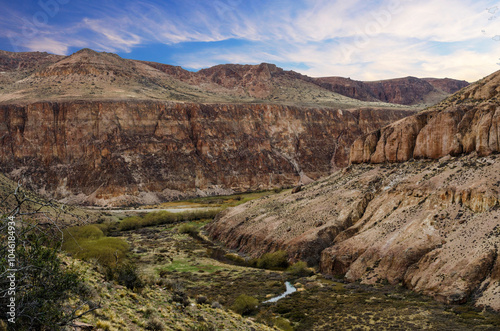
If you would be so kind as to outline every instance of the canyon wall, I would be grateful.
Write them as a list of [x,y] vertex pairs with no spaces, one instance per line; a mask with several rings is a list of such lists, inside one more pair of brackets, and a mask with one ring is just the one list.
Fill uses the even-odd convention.
[[404,162],[412,159],[424,158],[437,159],[447,155],[453,156],[475,152],[482,157],[500,151],[500,109],[498,101],[500,74],[496,73],[468,87],[446,100],[437,105],[418,114],[396,122],[388,126],[357,139],[351,148],[350,157],[351,163],[365,163]]
[[15,180],[20,179],[29,187],[40,193],[69,202],[85,204],[118,205],[137,203],[151,203],[181,197],[264,189],[293,185],[329,174],[333,168],[345,166],[348,162],[348,146],[361,135],[410,114],[404,111],[367,109],[351,111],[291,107],[285,106],[257,104],[238,105],[220,104],[189,104],[146,101],[77,101],[73,102],[41,102],[23,105],[0,105],[0,165],[2,171]]

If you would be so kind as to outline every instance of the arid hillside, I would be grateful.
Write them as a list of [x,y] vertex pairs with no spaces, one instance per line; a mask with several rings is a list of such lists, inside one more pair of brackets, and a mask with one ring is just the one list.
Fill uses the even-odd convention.
[[365,82],[352,80],[348,78],[336,77],[314,78],[315,83],[331,91],[353,98],[365,101],[378,101],[406,105],[418,105],[431,106],[444,99],[450,95],[469,85],[469,82],[445,78],[446,79],[439,79],[433,78],[421,79],[414,77],[409,77],[379,81]]
[[450,94],[469,84],[465,82],[449,79],[420,79],[411,77],[374,82],[361,82],[339,77],[313,78],[291,71],[286,71],[272,64],[249,65],[227,64],[191,72],[178,67],[165,64],[124,59],[115,54],[83,49],[67,57],[42,53],[11,53],[0,50],[0,103],[48,101],[81,99],[92,100],[141,99],[185,102],[220,103],[229,103],[268,102],[301,106],[318,106],[339,108],[380,107],[388,108],[412,105],[414,109],[420,109],[443,99]]
[[10,53],[2,51],[0,58],[0,66],[3,70],[0,75],[0,103],[28,103],[40,101],[81,100],[148,100],[205,103],[284,103],[288,105],[334,107],[343,109],[365,107],[405,108],[403,106],[382,102],[367,102],[351,98],[325,89],[315,84],[311,78],[287,71],[270,64],[263,64],[255,66],[235,65],[224,65],[202,70],[196,73],[187,71],[181,68],[162,64],[125,59],[115,54],[83,49],[67,57],[52,55],[45,53]]
[[330,177],[304,187],[302,191],[294,194],[288,193],[254,201],[227,211],[207,228],[211,236],[232,248],[257,256],[265,252],[285,249],[293,260],[301,259],[320,266],[322,272],[369,284],[386,281],[394,284],[401,283],[409,288],[445,302],[460,303],[470,300],[477,306],[485,306],[500,310],[500,298],[497,294],[500,287],[498,250],[500,231],[500,171],[498,159],[499,106],[498,99],[500,76],[498,72],[470,86],[439,104],[421,113],[408,117],[358,139],[351,150],[351,166],[334,174]]

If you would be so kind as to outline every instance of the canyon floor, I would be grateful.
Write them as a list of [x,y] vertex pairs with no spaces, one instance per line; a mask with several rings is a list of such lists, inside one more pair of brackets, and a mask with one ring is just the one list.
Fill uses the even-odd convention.
[[[201,229],[200,235],[193,236],[178,231],[183,224],[172,224],[148,227],[130,231],[118,231],[111,234],[127,241],[130,246],[133,260],[139,267],[140,272],[148,284],[142,293],[134,293],[122,287],[110,284],[96,286],[104,288],[101,294],[111,296],[118,301],[108,300],[102,310],[81,319],[95,326],[100,320],[109,323],[109,330],[118,330],[126,325],[129,330],[140,330],[147,326],[148,320],[157,318],[163,321],[165,329],[180,330],[195,330],[244,329],[265,330],[268,326],[283,330],[305,330],[390,329],[398,330],[421,329],[464,330],[472,329],[493,330],[500,328],[500,316],[494,312],[478,309],[469,304],[463,305],[448,305],[437,302],[429,297],[418,295],[401,287],[382,282],[371,285],[363,285],[358,282],[350,283],[331,277],[325,277],[318,273],[306,277],[294,276],[284,271],[274,271],[235,265],[224,259],[225,254],[235,253],[208,241],[202,228],[212,220],[204,220],[189,223]],[[236,299],[242,293],[259,299],[258,309],[242,318],[230,310]],[[299,290],[271,305],[263,302],[285,291],[284,281],[289,281]],[[191,303],[186,307],[171,303],[173,288],[185,294]],[[240,196],[217,200],[209,199],[204,206],[211,206],[229,201],[239,201]],[[107,212],[108,221],[126,216],[122,213]],[[217,318],[207,316],[213,308]],[[188,322],[194,318],[198,318],[198,325]],[[195,203],[189,201],[177,204],[184,206]],[[135,308],[138,302],[143,302],[143,308]],[[115,292],[106,290],[107,287],[115,288]],[[204,204],[200,201],[196,201],[197,207]],[[166,205],[149,207],[164,208]]]
[[322,272],[369,284],[387,281],[392,284],[400,284],[441,301],[459,303],[472,300],[477,306],[499,308],[498,285],[498,263],[496,251],[498,243],[498,184],[500,180],[496,155],[481,158],[469,155],[455,158],[447,157],[437,161],[420,160],[398,164],[370,164],[354,165],[329,177],[306,186],[298,193],[284,193],[254,201],[225,211],[207,227],[210,235],[230,248],[255,256],[271,251],[286,250],[292,259],[308,261],[309,265],[319,265]]

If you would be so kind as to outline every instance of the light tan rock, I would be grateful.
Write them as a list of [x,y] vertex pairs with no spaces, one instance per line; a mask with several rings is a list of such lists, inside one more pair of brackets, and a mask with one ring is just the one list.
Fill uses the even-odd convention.
[[402,162],[416,158],[423,158],[438,159],[444,156],[476,152],[481,156],[488,155],[492,153],[500,152],[499,134],[500,130],[500,105],[497,99],[500,81],[500,73],[497,72],[468,87],[437,105],[422,112],[389,125],[378,132],[367,134],[354,142],[350,154],[350,162],[354,164],[364,162],[380,163],[387,162]]

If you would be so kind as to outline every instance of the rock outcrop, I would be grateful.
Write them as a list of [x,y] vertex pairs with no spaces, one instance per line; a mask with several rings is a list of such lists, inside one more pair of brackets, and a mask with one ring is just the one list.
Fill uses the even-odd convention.
[[409,288],[444,302],[458,303],[473,299],[477,306],[488,306],[500,311],[500,298],[495,293],[500,290],[498,275],[498,246],[500,242],[500,164],[495,156],[480,158],[471,155],[431,162],[423,160],[385,165],[354,165],[327,178],[304,187],[297,193],[288,192],[253,201],[224,212],[206,228],[210,236],[230,248],[255,257],[270,251],[286,250],[291,260],[302,260],[319,265],[322,272],[369,284],[385,281],[395,284],[401,283]]
[[150,203],[186,196],[236,192],[290,186],[308,178],[316,179],[329,174],[334,169],[348,164],[348,146],[360,135],[408,115],[407,111],[370,109],[348,111],[273,105],[186,104],[148,101],[81,101],[77,102],[43,102],[21,105],[0,105],[0,169],[12,178],[24,180],[29,187],[40,193],[66,201],[88,204],[115,204]]
[[369,162],[373,163],[394,162],[402,162],[415,158],[426,158],[437,159],[447,155],[455,155],[476,152],[481,156],[489,155],[494,152],[500,152],[500,109],[498,100],[500,73],[497,72],[466,88],[439,104],[416,115],[392,124],[382,129],[364,136],[355,141],[351,150],[350,157],[352,163],[358,163]]

